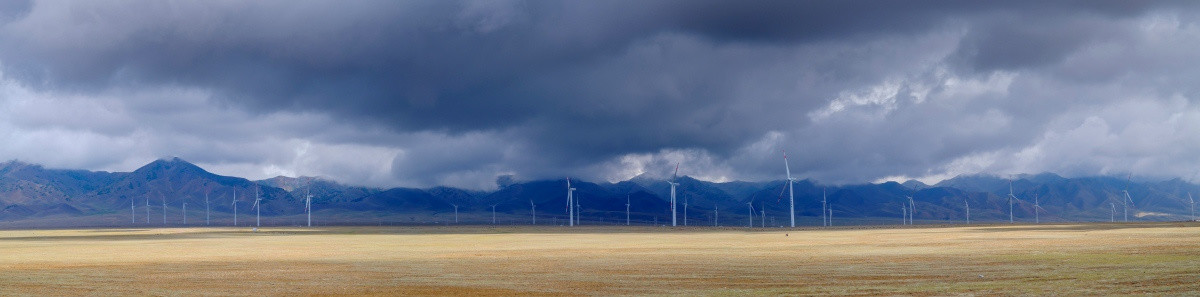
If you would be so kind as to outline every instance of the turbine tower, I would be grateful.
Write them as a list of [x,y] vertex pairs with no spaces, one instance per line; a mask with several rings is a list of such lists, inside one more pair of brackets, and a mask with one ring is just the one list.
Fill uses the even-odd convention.
[[186,225],[187,223],[187,215],[186,209],[187,203],[188,202],[184,201],[182,203],[182,208],[183,224]]
[[1131,197],[1128,191],[1129,185],[1131,182],[1131,173],[1127,178],[1127,183],[1126,188],[1127,189],[1123,190],[1124,198],[1122,202],[1124,211],[1124,221],[1127,222],[1129,221],[1128,216],[1128,210],[1129,206],[1133,204]]
[[577,189],[572,187],[571,188],[570,179],[568,176],[567,181],[567,188],[568,192],[567,199],[567,207],[569,226],[574,226],[575,219],[574,212],[575,206],[573,199],[573,192]]
[[160,197],[162,200],[163,225],[165,226],[167,223],[167,204],[165,199],[165,195],[164,195],[160,193]]
[[907,206],[903,206],[903,203],[902,205],[902,225],[907,225],[908,215],[908,210]]
[[458,205],[454,204],[450,204],[453,206],[454,210],[455,217],[454,215],[455,221],[453,221],[457,224],[459,222],[458,217]]
[[1012,182],[1010,180],[1010,192],[1008,196],[1009,197],[1008,201],[1010,206],[1010,224],[1014,222],[1014,218],[1013,211],[1014,200],[1016,200],[1016,198],[1013,192]]
[[1035,202],[1034,206],[1035,218],[1035,224],[1040,224],[1040,218],[1039,211],[1037,210],[1041,209],[1038,195],[1035,192]]
[[786,151],[784,151],[783,156],[785,163],[785,170],[789,195],[790,207],[789,206],[790,227],[795,227],[795,216],[794,193],[793,184],[796,180],[790,176],[790,169],[787,158]]
[[135,201],[133,197],[131,197],[131,223],[135,224],[136,222],[136,210]]
[[676,181],[678,170],[679,165],[678,162],[671,181],[668,182],[671,188],[670,191],[670,209],[672,216],[672,226],[677,226],[677,221],[676,198],[676,187],[679,185]]
[[233,212],[233,226],[237,226],[237,211],[238,195],[236,190],[234,190],[233,201],[232,200]]
[[205,199],[206,211],[206,226],[211,224],[210,223],[210,209],[209,192],[206,191]]
[[627,226],[630,225],[630,208],[631,204],[630,201],[630,196],[631,195],[627,194],[626,213],[627,213],[626,224]]
[[313,196],[310,193],[311,189],[311,185],[310,183],[306,189],[305,212],[307,216],[307,226],[311,228],[311,217],[312,213],[311,204]]
[[914,225],[915,209],[915,203],[912,196],[906,196],[909,202],[909,206],[910,210],[908,215],[909,219],[909,225]]
[[753,219],[754,211],[753,204],[752,206],[753,201],[751,201],[747,203],[749,211],[749,223],[748,228],[753,228]]
[[966,211],[966,224],[970,224],[970,214],[969,201],[965,201]]
[[822,220],[823,226],[829,226],[831,222],[827,216],[826,215],[827,210],[828,206],[827,201],[827,195],[826,190],[827,189],[823,188],[822,205]]
[[532,224],[535,225],[536,225],[536,206],[531,198],[530,202],[531,206],[531,210]]
[[1192,221],[1196,221],[1195,213],[1194,210],[1195,202],[1192,197],[1192,196],[1189,191],[1188,196],[1191,207],[1191,211]]
[[714,222],[714,227],[716,227],[718,226],[719,218],[719,211],[716,205],[714,205],[714,217],[713,224]]
[[497,204],[493,204],[491,205],[492,211],[492,215],[493,213],[492,220],[493,218],[492,223],[494,226],[496,223],[496,208]]
[[1110,203],[1111,210],[1110,217],[1110,222],[1115,222],[1115,204],[1111,202]]
[[252,208],[256,210],[256,227],[261,227],[261,208],[260,203],[262,199],[261,198],[258,185],[256,185],[255,200],[254,204]]
[[150,224],[150,209],[149,194],[147,194],[145,207],[146,211],[146,223],[149,224]]

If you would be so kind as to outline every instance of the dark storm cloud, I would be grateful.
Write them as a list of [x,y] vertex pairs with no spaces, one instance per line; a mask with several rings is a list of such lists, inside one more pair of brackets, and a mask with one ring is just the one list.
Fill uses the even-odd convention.
[[[328,143],[392,147],[405,151],[392,160],[391,169],[399,183],[425,185],[448,182],[476,185],[493,182],[497,174],[536,178],[615,168],[627,157],[640,164],[670,164],[665,158],[699,159],[726,178],[770,178],[780,149],[795,149],[800,173],[832,181],[857,182],[891,175],[924,176],[946,172],[948,166],[1000,151],[1012,154],[1037,143],[1048,125],[1068,112],[1119,100],[1111,91],[1081,105],[1070,98],[1092,93],[1090,79],[1122,79],[1128,68],[1120,62],[1079,64],[1080,54],[1121,43],[1144,43],[1137,22],[1160,11],[1192,16],[1191,2],[1123,1],[1014,1],[992,2],[944,1],[606,1],[584,2],[467,1],[359,1],[349,2],[235,1],[173,2],[48,2],[0,4],[0,63],[4,76],[36,91],[75,94],[110,94],[117,90],[176,88],[203,91],[215,103],[281,122],[251,121],[267,134],[301,125],[287,114],[318,114],[341,127],[322,131],[322,124],[309,124],[310,138]],[[165,122],[159,133],[180,132],[197,139],[223,139],[230,149],[254,136],[235,133],[239,120],[212,127],[200,124],[213,119],[201,112],[179,120],[160,118],[185,114],[153,112],[172,98],[123,101],[135,119]],[[118,119],[100,134],[137,134],[129,119]],[[1145,88],[1181,91],[1189,78]],[[30,118],[17,126],[73,125]],[[1129,82],[1122,95],[1140,95],[1133,88],[1160,81]],[[1054,85],[1068,91],[1049,91],[1044,85]],[[303,132],[278,132],[304,138]],[[1153,66],[1144,73],[1163,73]]]

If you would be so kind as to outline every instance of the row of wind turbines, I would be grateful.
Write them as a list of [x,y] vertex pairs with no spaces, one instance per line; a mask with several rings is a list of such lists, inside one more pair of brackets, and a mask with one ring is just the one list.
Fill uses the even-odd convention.
[[[784,192],[788,193],[789,199],[789,205],[788,214],[790,227],[796,227],[794,185],[800,179],[790,176],[790,168],[786,152],[783,155],[785,169],[786,187],[781,190],[777,203],[780,201]],[[678,226],[677,215],[677,191],[676,187],[680,185],[677,181],[679,165],[677,163],[671,180],[667,181],[670,186],[670,196],[669,205],[672,219],[671,226]],[[906,201],[902,202],[902,225],[913,225],[916,212],[915,201],[912,196],[905,196]],[[827,198],[827,194],[823,189],[821,202],[822,206],[821,217],[823,226],[833,226],[832,218],[833,214],[831,206]],[[569,205],[578,205],[578,201],[573,198],[573,193],[577,188],[571,187],[569,177],[567,183],[568,196],[567,194],[568,215],[570,219],[570,226],[577,224],[577,217],[575,209]],[[1119,201],[1123,207],[1124,222],[1129,222],[1128,214],[1129,209],[1134,203],[1128,191],[1129,184],[1131,184],[1131,175],[1127,177],[1126,188],[1122,190],[1123,198]],[[1009,223],[1015,223],[1015,205],[1024,202],[1015,196],[1011,180],[1009,186],[1008,200],[1009,208]],[[1035,192],[1033,206],[1035,223],[1040,223],[1040,214],[1048,211],[1040,205],[1040,198]],[[747,202],[749,227],[753,227],[755,214],[754,200]],[[765,203],[760,202],[759,215],[761,222],[761,226],[766,227]],[[970,205],[969,200],[964,200],[966,224],[970,224]],[[1189,192],[1188,194],[1192,219],[1196,220],[1194,209],[1196,203]],[[1112,209],[1111,221],[1115,222],[1115,208],[1116,202],[1109,202]],[[684,226],[687,226],[687,201],[684,200]],[[714,226],[718,225],[716,217],[719,210],[714,206]],[[630,204],[627,197],[626,209],[627,217],[626,224],[628,224],[629,209]]]
[[[781,202],[784,191],[789,195],[789,227],[796,227],[794,185],[800,179],[790,176],[790,166],[785,151],[783,155],[785,170],[786,186],[782,189],[777,199],[777,203]],[[568,217],[568,226],[575,226],[581,223],[580,218],[581,204],[574,194],[577,189],[571,185],[569,176],[566,180],[567,192],[567,202],[566,213]],[[678,172],[680,164],[677,164],[671,180],[667,181],[670,187],[669,211],[671,212],[671,226],[679,226],[677,203]],[[905,196],[906,200],[902,202],[902,225],[913,225],[916,212],[915,202],[912,196]],[[822,226],[833,226],[833,210],[823,189],[821,202],[822,208],[821,214]],[[1024,202],[1015,195],[1010,180],[1007,198],[1009,206],[1009,223],[1015,223],[1015,205]],[[1127,189],[1131,181],[1129,175],[1121,201],[1124,221],[1128,222],[1129,209],[1134,203]],[[261,227],[261,201],[260,186],[255,184],[255,199],[251,209],[255,211],[255,227]],[[312,204],[311,185],[305,189],[304,210],[308,227],[312,227]],[[1040,213],[1048,211],[1040,206],[1039,196],[1035,194],[1033,203],[1035,223],[1040,223]],[[233,217],[232,226],[238,226],[238,194],[235,188],[232,201]],[[211,209],[209,193],[205,193],[205,225],[211,225]],[[753,201],[747,201],[749,226],[753,227],[756,213]],[[766,219],[765,202],[759,200],[760,206],[757,213],[760,219],[760,225],[766,228]],[[167,201],[165,195],[159,193],[162,202],[163,224],[167,225]],[[625,224],[630,225],[631,199],[627,194]],[[150,224],[150,197],[145,198],[145,223]],[[136,223],[136,201],[131,197],[131,223]],[[688,226],[688,201],[684,200],[683,226]],[[964,201],[966,223],[970,225],[970,201]],[[187,201],[182,201],[183,224],[187,226]],[[1191,215],[1195,221],[1195,201],[1188,192]],[[534,225],[536,225],[536,204],[530,199],[531,213]],[[1111,221],[1115,222],[1116,202],[1110,202],[1111,211]],[[714,213],[713,225],[718,226],[719,209],[714,205]],[[458,204],[451,204],[454,209],[454,222],[459,223]],[[492,224],[497,224],[496,204],[492,204]]]
[[[255,189],[254,201],[252,207],[255,212],[255,227],[261,227],[261,204],[262,198],[260,192],[260,186],[256,184]],[[305,189],[305,198],[304,211],[306,215],[306,226],[312,227],[312,203],[311,186]],[[233,215],[232,226],[238,226],[238,210],[239,196],[235,188],[232,197],[232,203]],[[205,226],[211,225],[211,206],[209,197],[209,193],[205,192]],[[162,203],[163,225],[167,225],[167,203],[166,196],[159,192]],[[137,224],[136,211],[136,199],[131,197],[131,223]],[[145,211],[146,224],[150,224],[150,197],[146,197]],[[181,214],[183,218],[183,224],[187,226],[187,201],[183,199]]]

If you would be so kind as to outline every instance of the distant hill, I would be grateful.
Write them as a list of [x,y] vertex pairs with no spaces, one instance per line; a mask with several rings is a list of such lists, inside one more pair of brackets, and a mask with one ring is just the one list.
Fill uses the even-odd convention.
[[[449,187],[381,189],[346,185],[315,177],[277,177],[256,181],[214,174],[179,158],[163,158],[130,172],[101,172],[44,168],[39,165],[13,161],[0,163],[0,226],[56,226],[126,226],[163,225],[164,213],[169,226],[183,225],[183,204],[187,203],[188,225],[201,224],[206,215],[215,224],[232,224],[235,199],[237,203],[239,226],[253,223],[258,210],[252,208],[256,193],[261,199],[263,222],[269,225],[293,225],[301,223],[305,195],[313,195],[314,221],[324,224],[400,223],[405,224],[445,224],[453,221],[455,205],[458,209],[460,223],[490,224],[494,204],[497,223],[529,223],[536,211],[539,224],[566,224],[566,180],[509,181],[495,191],[474,191]],[[1017,198],[1012,207],[1015,221],[1032,221],[1035,201],[1041,207],[1040,218],[1045,221],[1092,221],[1123,220],[1125,215],[1124,192],[1129,191],[1129,220],[1188,220],[1189,193],[1200,194],[1200,186],[1179,179],[1151,182],[1133,182],[1121,177],[1100,176],[1068,178],[1049,173],[1017,176],[1011,180],[991,175],[963,175],[930,185],[914,181],[848,185],[825,185],[805,179],[792,184],[798,223],[812,225],[822,213],[822,199],[826,200],[836,220],[867,223],[897,223],[909,206],[907,197],[912,196],[917,223],[964,221],[968,203],[973,222],[1009,220],[1009,191]],[[717,211],[722,225],[745,226],[750,205],[754,205],[756,219],[765,212],[770,226],[786,225],[789,199],[785,181],[713,183],[679,175],[677,193],[680,225],[686,212],[688,225],[711,225]],[[670,224],[669,184],[664,180],[644,175],[616,183],[572,180],[584,224],[624,224],[627,206],[631,224]]]

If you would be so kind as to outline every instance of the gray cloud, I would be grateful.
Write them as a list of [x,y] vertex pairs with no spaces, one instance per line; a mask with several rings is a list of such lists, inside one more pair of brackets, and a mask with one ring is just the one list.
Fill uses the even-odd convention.
[[[676,162],[692,162],[693,175],[716,179],[777,179],[781,150],[790,150],[797,174],[830,182],[860,182],[892,177],[938,177],[958,173],[1050,170],[1073,174],[1092,174],[1173,162],[1146,159],[1190,138],[1182,137],[1148,148],[1069,158],[1054,143],[1101,120],[1118,140],[1137,136],[1113,124],[1164,116],[1195,119],[1195,61],[1196,12],[1191,2],[1113,1],[976,3],[956,1],[761,1],[749,3],[702,1],[527,2],[523,1],[336,2],[238,1],[176,2],[11,2],[0,7],[0,61],[10,109],[4,125],[9,139],[91,137],[98,148],[73,148],[77,156],[55,161],[32,144],[8,150],[7,156],[67,166],[116,169],[164,155],[177,155],[238,175],[303,174],[331,176],[349,183],[394,186],[456,185],[487,189],[501,174],[526,179],[566,176],[616,180]],[[1173,106],[1182,111],[1086,117],[1136,99],[1148,106]]]

